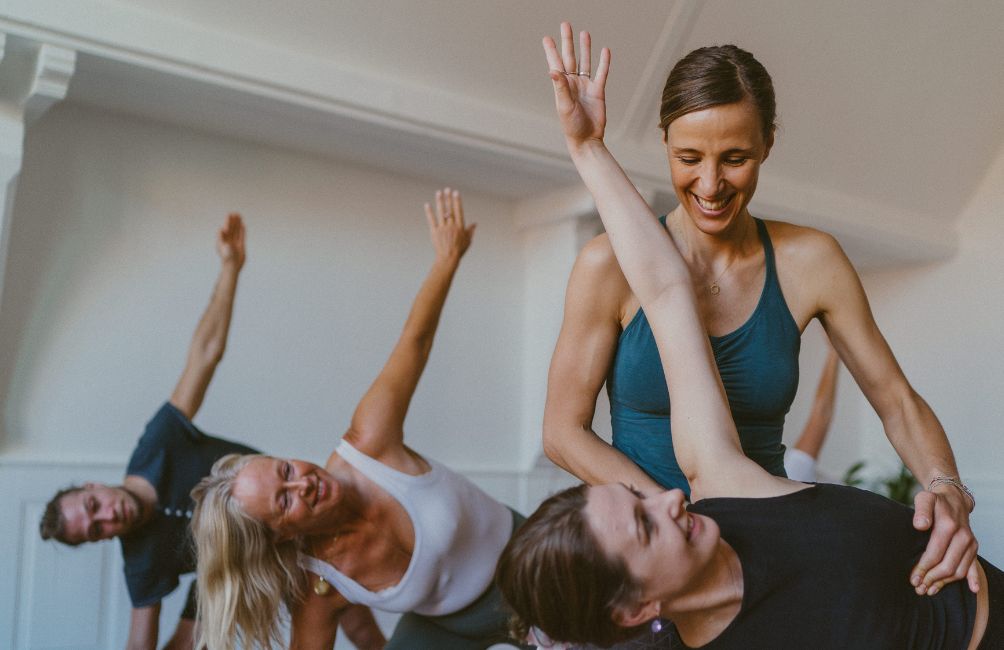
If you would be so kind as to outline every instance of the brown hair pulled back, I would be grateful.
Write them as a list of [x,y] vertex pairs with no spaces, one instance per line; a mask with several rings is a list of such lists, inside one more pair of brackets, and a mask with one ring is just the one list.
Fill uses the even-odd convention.
[[621,628],[612,619],[614,608],[631,605],[641,592],[621,559],[608,557],[600,547],[585,517],[584,510],[589,489],[585,484],[570,488],[547,499],[520,529],[503,550],[496,570],[496,580],[504,599],[514,614],[511,625],[512,635],[519,641],[524,640],[531,626],[537,627],[555,641],[575,643],[594,643],[604,647],[637,634],[641,628]]
[[762,133],[765,140],[771,136],[776,128],[776,104],[772,80],[765,68],[750,52],[730,44],[698,48],[688,53],[674,66],[667,79],[662,95],[659,128],[665,132],[672,121],[685,114],[720,105],[735,103],[747,98],[753,102],[760,117]]

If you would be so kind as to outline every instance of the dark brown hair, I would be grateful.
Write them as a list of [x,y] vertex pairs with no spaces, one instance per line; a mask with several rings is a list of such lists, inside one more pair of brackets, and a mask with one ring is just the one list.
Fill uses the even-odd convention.
[[750,53],[733,44],[698,48],[688,53],[674,66],[667,79],[661,99],[659,128],[665,132],[672,121],[685,114],[719,105],[735,103],[748,98],[752,101],[760,117],[762,133],[765,140],[771,136],[776,128],[776,102],[771,78],[762,64]]
[[568,643],[591,643],[607,646],[635,635],[644,627],[624,628],[613,622],[615,607],[630,605],[640,594],[640,589],[620,558],[606,556],[584,516],[589,487],[583,484],[568,489],[549,498],[530,517],[503,550],[496,570],[496,580],[504,599],[513,613],[511,628],[514,638],[523,643],[531,626],[539,628],[553,640]]
[[71,487],[58,491],[46,505],[39,527],[40,536],[44,540],[54,539],[64,544],[72,546],[79,545],[80,541],[74,542],[65,537],[65,521],[60,502],[63,497],[82,490],[83,486],[71,486]]

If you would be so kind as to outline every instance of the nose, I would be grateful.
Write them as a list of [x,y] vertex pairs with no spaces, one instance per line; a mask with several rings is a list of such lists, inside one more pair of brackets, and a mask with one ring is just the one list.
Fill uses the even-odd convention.
[[697,193],[703,198],[713,198],[719,193],[722,183],[722,176],[718,165],[715,161],[708,159],[703,162],[699,171],[697,186]]
[[675,519],[679,517],[685,509],[685,503],[686,499],[682,490],[678,489],[671,489],[661,494],[658,498],[662,506],[666,508],[671,518]]
[[94,515],[94,520],[105,522],[116,522],[118,519],[118,514],[114,502],[103,502]]
[[302,494],[309,494],[314,487],[313,481],[307,476],[302,476],[297,479],[289,482],[286,484],[295,489]]

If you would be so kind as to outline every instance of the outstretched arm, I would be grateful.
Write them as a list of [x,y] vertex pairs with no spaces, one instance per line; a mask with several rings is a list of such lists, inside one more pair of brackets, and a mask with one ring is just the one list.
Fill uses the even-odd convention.
[[576,60],[570,24],[562,23],[562,54],[549,36],[543,41],[554,89],[557,110],[573,162],[594,199],[622,271],[648,317],[659,350],[674,406],[671,417],[674,446],[679,463],[689,480],[696,499],[719,494],[741,493],[756,497],[772,486],[768,474],[744,456],[703,324],[699,316],[687,265],[664,229],[603,143],[605,124],[605,84],[610,62],[610,51],[603,48],[594,80],[589,78],[590,40],[588,33],[580,33],[580,64]]
[[800,436],[793,447],[805,453],[814,459],[818,457],[827,436],[832,419],[834,408],[839,362],[839,357],[831,346],[817,388],[811,412]]
[[228,335],[239,274],[245,260],[245,231],[240,215],[231,212],[225,224],[217,233],[216,248],[221,261],[221,268],[209,303],[197,326],[190,345],[185,368],[169,401],[191,420],[199,410],[216,368],[224,354]]
[[415,299],[401,334],[387,362],[357,407],[347,437],[366,446],[368,455],[379,456],[390,447],[403,445],[403,424],[412,397],[428,360],[444,304],[461,259],[472,241],[475,225],[466,226],[460,192],[447,188],[436,193],[435,208],[426,203],[425,210],[435,255],[435,260]]
[[959,478],[956,462],[945,432],[931,408],[911,386],[876,323],[859,277],[839,245],[834,240],[817,253],[819,264],[831,272],[814,277],[814,281],[826,283],[815,292],[820,295],[819,318],[846,366],[882,421],[887,436],[903,461],[925,489],[915,497],[914,528],[932,531],[928,545],[911,575],[911,581],[919,593],[936,593],[944,584],[967,577],[971,591],[978,590],[977,542],[971,530],[969,515],[975,504],[962,490],[949,483],[930,485],[937,477]]

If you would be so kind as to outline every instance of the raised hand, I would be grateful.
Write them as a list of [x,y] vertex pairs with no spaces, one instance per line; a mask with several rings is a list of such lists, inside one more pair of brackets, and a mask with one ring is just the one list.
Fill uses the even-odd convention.
[[424,206],[430,232],[430,237],[438,259],[448,261],[459,261],[468,248],[472,240],[476,223],[466,227],[460,191],[445,188],[436,192],[435,199],[435,209],[428,202]]
[[571,25],[564,21],[561,25],[561,54],[559,55],[555,42],[550,36],[544,37],[543,45],[554,90],[557,112],[569,147],[577,147],[591,140],[602,141],[606,124],[605,85],[610,62],[610,52],[608,48],[602,49],[595,76],[591,78],[591,40],[588,32],[580,32],[580,53],[577,61]]
[[225,264],[231,263],[235,265],[238,270],[243,266],[245,259],[245,231],[241,216],[237,213],[230,213],[224,226],[220,228],[217,234],[216,248],[221,260]]

